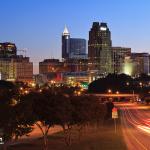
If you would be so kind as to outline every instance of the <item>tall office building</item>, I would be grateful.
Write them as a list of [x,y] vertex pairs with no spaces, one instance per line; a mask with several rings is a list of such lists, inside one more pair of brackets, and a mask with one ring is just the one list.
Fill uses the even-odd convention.
[[69,58],[70,48],[70,34],[66,26],[65,27],[65,28],[62,35],[62,58],[65,59]]
[[86,40],[85,39],[75,38],[71,38],[70,41],[70,49],[69,58],[84,59],[88,58],[87,57],[86,52]]
[[65,59],[85,59],[87,58],[86,51],[86,41],[85,39],[77,38],[72,38],[71,39],[70,34],[66,26],[62,35],[62,58]]
[[112,56],[112,52],[111,48],[112,44],[111,37],[111,33],[106,23],[104,23],[94,22],[92,27],[90,31],[89,32],[88,50],[89,65],[89,69],[91,70],[95,70],[99,71],[100,74],[105,75],[109,73],[112,73],[113,71]]

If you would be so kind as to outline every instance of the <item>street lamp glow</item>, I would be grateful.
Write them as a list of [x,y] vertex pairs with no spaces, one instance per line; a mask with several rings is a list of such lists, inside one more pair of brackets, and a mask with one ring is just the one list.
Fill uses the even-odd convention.
[[21,92],[23,89],[23,87],[20,87]]
[[27,90],[25,90],[25,94],[28,94],[30,92]]
[[110,89],[108,89],[108,93],[112,93],[112,90]]
[[116,94],[119,94],[119,91],[117,91]]
[[142,82],[140,82],[139,85],[142,86]]
[[34,87],[37,85],[34,83],[32,83],[31,86]]

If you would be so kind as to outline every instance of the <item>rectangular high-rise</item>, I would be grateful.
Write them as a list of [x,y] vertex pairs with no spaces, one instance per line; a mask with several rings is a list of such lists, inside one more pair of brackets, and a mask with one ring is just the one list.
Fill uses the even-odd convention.
[[75,38],[70,38],[70,51],[69,58],[84,59],[86,59],[86,40],[85,39]]
[[92,70],[97,70],[100,74],[105,75],[109,74],[107,73],[112,73],[113,71],[112,56],[112,52],[111,48],[112,44],[111,37],[111,33],[106,23],[104,23],[94,22],[92,27],[90,31],[89,32],[88,50],[89,65],[89,69]]

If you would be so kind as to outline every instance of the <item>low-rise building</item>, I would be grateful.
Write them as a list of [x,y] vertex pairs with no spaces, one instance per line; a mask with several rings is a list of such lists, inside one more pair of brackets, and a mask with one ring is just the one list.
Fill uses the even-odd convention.
[[129,59],[131,56],[131,48],[119,47],[112,47],[112,51],[113,63],[114,73],[121,74],[119,73],[123,73],[124,69],[124,66],[128,57]]
[[39,63],[39,73],[41,74],[45,74],[53,72],[60,72],[64,70],[64,66],[63,62],[60,62],[59,59],[45,59],[45,60]]
[[17,56],[14,57],[0,58],[0,69],[1,79],[4,80],[16,81],[29,82],[33,80],[33,63],[29,61],[29,57]]
[[148,75],[149,73],[149,54],[147,53],[132,53],[131,57],[132,61],[135,63],[135,70],[134,74],[135,76],[139,76],[140,74],[144,74],[143,73]]

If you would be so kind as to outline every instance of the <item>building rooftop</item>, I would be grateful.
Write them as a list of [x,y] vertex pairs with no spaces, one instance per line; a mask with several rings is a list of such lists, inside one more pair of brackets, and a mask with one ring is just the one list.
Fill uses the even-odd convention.
[[63,33],[63,35],[70,35],[69,31],[68,30],[67,26],[65,26]]

